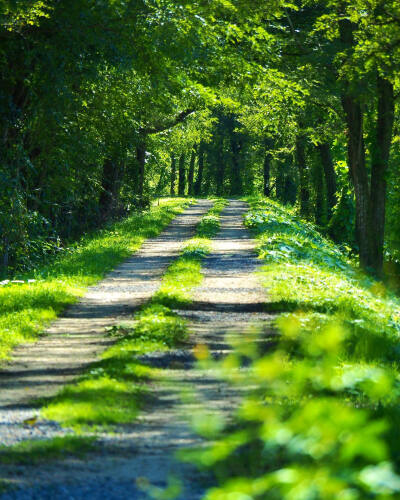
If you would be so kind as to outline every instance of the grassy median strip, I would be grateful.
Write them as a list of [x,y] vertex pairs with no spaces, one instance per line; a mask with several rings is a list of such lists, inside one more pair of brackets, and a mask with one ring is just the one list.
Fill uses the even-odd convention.
[[110,270],[138,249],[146,238],[157,236],[169,222],[191,202],[187,199],[178,198],[161,200],[160,206],[152,206],[149,212],[136,214],[84,238],[65,252],[49,266],[38,269],[28,277],[24,276],[17,282],[1,282],[0,291],[0,359],[6,359],[11,349],[18,344],[35,340],[50,321],[55,319],[60,312],[84,294],[87,287],[96,283]]
[[225,205],[225,200],[217,199],[210,210],[202,219],[197,228],[196,236],[187,242],[180,257],[170,265],[164,276],[159,290],[150,301],[136,315],[132,323],[126,323],[109,329],[109,335],[115,336],[116,342],[111,348],[104,352],[100,361],[92,365],[91,369],[76,383],[67,386],[43,408],[42,414],[45,418],[58,421],[64,426],[72,428],[77,431],[94,430],[131,422],[136,418],[141,405],[147,396],[147,381],[156,374],[155,370],[139,362],[136,358],[145,353],[172,348],[181,345],[186,340],[188,333],[185,320],[173,311],[171,307],[183,307],[190,302],[191,291],[202,282],[201,261],[211,249],[210,238],[219,231],[219,214]]
[[202,219],[197,228],[195,237],[189,240],[185,245],[181,255],[168,269],[163,278],[162,283],[160,288],[153,298],[150,304],[156,304],[171,308],[183,307],[191,302],[191,293],[194,287],[199,286],[202,280],[201,267],[201,260],[211,251],[211,239],[219,230],[220,224],[219,215],[222,210],[227,204],[227,200],[219,198],[215,200],[213,206]]

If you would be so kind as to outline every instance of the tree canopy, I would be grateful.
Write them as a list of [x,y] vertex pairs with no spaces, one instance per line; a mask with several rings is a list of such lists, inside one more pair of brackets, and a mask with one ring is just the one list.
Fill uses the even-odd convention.
[[385,258],[396,262],[399,249],[398,226],[398,109],[400,41],[400,5],[394,0],[321,1],[311,0],[252,2],[248,0],[189,1],[151,0],[92,0],[61,2],[57,0],[2,0],[0,4],[0,149],[0,249],[3,274],[27,268],[68,241],[106,221],[145,207],[153,196],[181,193],[232,195],[259,192],[297,206],[304,217],[314,221],[332,237],[359,255],[361,266],[381,276]]

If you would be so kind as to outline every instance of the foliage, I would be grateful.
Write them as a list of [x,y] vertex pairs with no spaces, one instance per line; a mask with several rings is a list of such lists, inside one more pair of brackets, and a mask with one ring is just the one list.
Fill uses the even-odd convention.
[[[381,162],[391,179],[395,179],[396,161],[388,161],[382,147],[383,136],[395,147],[398,124],[398,103],[395,112],[395,126],[386,132],[384,124],[392,105],[381,98],[379,82],[399,93],[399,10],[397,1],[280,0],[255,4],[247,0],[208,2],[70,0],[66,6],[52,0],[11,2],[1,1],[0,96],[0,272],[4,279],[36,266],[86,232],[146,205],[152,196],[167,194],[174,179],[172,165],[177,157],[191,156],[189,187],[183,172],[183,192],[193,191],[193,176],[196,171],[196,194],[238,195],[264,191],[283,202],[308,207],[308,215],[338,240],[361,252],[364,242],[356,236],[354,219],[358,212],[358,190],[346,180],[352,167],[348,153],[353,131],[343,107],[346,95],[359,107],[362,120],[361,134],[366,161],[363,172],[370,193],[385,191],[385,173],[375,184],[376,169],[370,167]],[[398,197],[395,181],[387,196],[389,203],[386,246],[389,255],[396,254],[396,209]],[[322,145],[329,154],[324,156],[319,150]],[[379,240],[379,256],[383,246]]]
[[278,313],[274,320],[274,334],[270,329],[256,326],[233,345],[233,353],[221,362],[202,360],[204,367],[213,368],[230,382],[247,388],[232,423],[217,420],[204,425],[203,433],[210,441],[208,446],[183,454],[183,458],[213,471],[218,485],[207,492],[205,498],[215,500],[229,497],[293,499],[302,498],[397,498],[400,490],[399,461],[397,445],[399,415],[397,410],[399,393],[398,340],[400,325],[400,303],[378,283],[360,273],[337,247],[319,234],[312,225],[299,219],[293,212],[274,202],[251,198],[252,209],[245,220],[259,240],[259,252],[265,263],[260,276],[268,292],[267,308]]
[[178,345],[186,339],[187,335],[187,330],[185,321],[174,313],[168,308],[161,305],[154,304],[146,308],[137,315],[137,323],[131,334],[137,341],[158,341],[169,347]]
[[114,356],[110,359],[106,358],[94,364],[89,372],[78,380],[75,384],[66,386],[56,397],[49,401],[44,400],[40,401],[42,408],[42,416],[47,419],[59,421],[63,426],[79,431],[90,429],[94,430],[131,422],[137,417],[146,389],[143,382],[149,379],[151,370],[135,360],[132,356],[136,343],[131,342],[120,347],[118,355],[114,349]]

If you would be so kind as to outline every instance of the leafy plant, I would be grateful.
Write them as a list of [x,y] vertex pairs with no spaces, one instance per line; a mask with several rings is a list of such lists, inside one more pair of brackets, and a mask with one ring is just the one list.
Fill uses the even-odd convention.
[[182,459],[195,463],[202,469],[212,470],[217,485],[209,490],[204,498],[208,500],[221,500],[226,498],[277,499],[332,499],[397,498],[400,493],[399,458],[397,447],[399,416],[400,378],[398,359],[398,335],[400,324],[399,302],[378,284],[358,271],[339,249],[317,232],[313,226],[296,217],[292,211],[268,200],[251,198],[252,209],[245,222],[255,233],[259,241],[259,252],[265,263],[260,276],[268,291],[269,310],[277,312],[273,324],[276,334],[274,343],[264,330],[255,329],[233,344],[233,352],[220,362],[201,359],[202,368],[213,369],[230,383],[247,388],[232,422],[216,416],[195,426],[209,442],[208,446],[182,453]]

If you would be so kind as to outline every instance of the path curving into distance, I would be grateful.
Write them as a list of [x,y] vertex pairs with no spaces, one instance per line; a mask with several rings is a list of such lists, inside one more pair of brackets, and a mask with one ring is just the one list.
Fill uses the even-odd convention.
[[[40,499],[126,499],[148,499],[147,495],[137,489],[136,482],[140,477],[157,486],[164,486],[170,474],[179,475],[184,483],[184,491],[179,498],[183,500],[197,500],[203,495],[205,486],[198,482],[199,473],[190,466],[183,465],[174,458],[174,453],[185,447],[201,444],[201,439],[193,432],[189,423],[190,417],[206,410],[211,413],[218,412],[228,419],[238,402],[240,395],[237,389],[220,380],[213,370],[201,370],[196,364],[191,349],[181,349],[165,352],[156,352],[141,357],[143,362],[162,369],[160,379],[151,383],[152,402],[131,425],[120,425],[115,435],[102,435],[98,450],[85,461],[74,458],[48,464],[32,469],[21,466],[13,473],[3,466],[3,477],[14,478],[23,489],[0,496],[1,500]],[[244,202],[232,200],[221,214],[221,229],[213,240],[212,252],[203,262],[204,281],[194,292],[192,305],[185,311],[176,311],[190,322],[192,345],[206,344],[212,356],[217,359],[227,354],[231,349],[226,336],[244,336],[250,325],[261,324],[269,331],[273,316],[262,311],[267,294],[255,275],[259,265],[255,250],[255,241],[243,225],[243,216],[249,208]],[[111,283],[95,292],[107,296],[107,286],[112,290],[116,283]],[[150,283],[144,290],[150,296],[157,288]],[[182,392],[195,394],[194,398],[182,400]],[[113,272],[114,279],[121,279]]]

